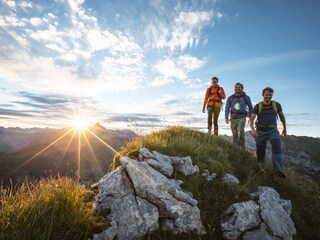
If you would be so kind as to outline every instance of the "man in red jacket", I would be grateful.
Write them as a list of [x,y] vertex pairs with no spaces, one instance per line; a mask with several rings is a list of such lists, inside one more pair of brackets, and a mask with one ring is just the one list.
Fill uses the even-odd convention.
[[222,106],[222,99],[225,99],[226,97],[225,93],[223,88],[218,85],[218,83],[219,79],[216,77],[212,77],[211,82],[212,85],[206,91],[205,97],[203,105],[202,112],[205,113],[205,108],[207,105],[208,119],[208,133],[211,134],[212,124],[212,120],[213,118],[214,128],[214,135],[218,136],[218,119]]

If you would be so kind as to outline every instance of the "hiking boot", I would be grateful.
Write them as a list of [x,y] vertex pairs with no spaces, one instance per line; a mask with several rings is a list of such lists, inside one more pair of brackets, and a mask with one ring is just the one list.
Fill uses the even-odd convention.
[[280,178],[285,179],[286,177],[286,176],[283,172],[279,171],[276,171],[276,175]]
[[211,129],[209,129],[207,133],[210,135],[211,135]]

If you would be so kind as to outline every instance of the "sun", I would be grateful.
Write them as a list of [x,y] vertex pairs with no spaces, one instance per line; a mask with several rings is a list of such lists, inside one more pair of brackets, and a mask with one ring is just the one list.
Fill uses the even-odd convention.
[[72,126],[78,131],[82,131],[89,127],[89,123],[88,120],[82,117],[78,116],[79,117],[74,118],[72,122]]

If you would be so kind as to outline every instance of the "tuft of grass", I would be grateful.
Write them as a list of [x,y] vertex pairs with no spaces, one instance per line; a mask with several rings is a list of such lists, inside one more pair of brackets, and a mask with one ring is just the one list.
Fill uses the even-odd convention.
[[[290,199],[292,203],[292,212],[291,216],[297,229],[297,235],[294,239],[300,239],[311,240],[320,239],[317,235],[320,230],[320,191],[319,186],[310,180],[306,179],[290,169],[286,169],[287,178],[285,180],[277,178],[272,168],[271,161],[265,166],[260,166],[257,161],[256,157],[250,152],[240,149],[239,147],[220,137],[210,136],[204,133],[184,127],[171,127],[133,140],[116,155],[113,161],[113,168],[119,167],[119,158],[124,155],[128,155],[135,159],[138,155],[138,151],[142,146],[170,156],[190,156],[194,164],[198,165],[201,171],[205,169],[218,174],[218,179],[211,182],[207,182],[199,175],[187,176],[177,175],[176,177],[183,181],[182,188],[193,193],[194,198],[198,200],[198,207],[200,208],[202,221],[207,231],[205,236],[197,236],[193,234],[178,236],[173,236],[167,233],[158,232],[145,237],[147,239],[221,239],[222,233],[220,227],[220,217],[231,204],[236,202],[247,201],[250,192],[256,191],[258,186],[268,186],[272,187],[278,191],[282,199]],[[222,183],[220,179],[226,172],[235,175],[240,181],[240,184],[236,186],[229,186]]]
[[107,228],[108,223],[95,213],[93,209],[93,201],[94,193],[76,181],[69,178],[60,177],[44,179],[32,183],[26,180],[22,186],[18,187],[12,187],[0,196],[0,239],[16,240],[33,239],[60,239],[88,239],[93,233],[102,231]]

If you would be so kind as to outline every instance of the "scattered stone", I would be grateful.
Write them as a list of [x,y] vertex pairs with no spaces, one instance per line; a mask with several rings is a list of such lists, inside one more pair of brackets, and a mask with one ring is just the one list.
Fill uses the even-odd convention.
[[238,185],[240,182],[236,177],[230,174],[226,173],[223,177],[222,180],[225,184],[234,185]]

